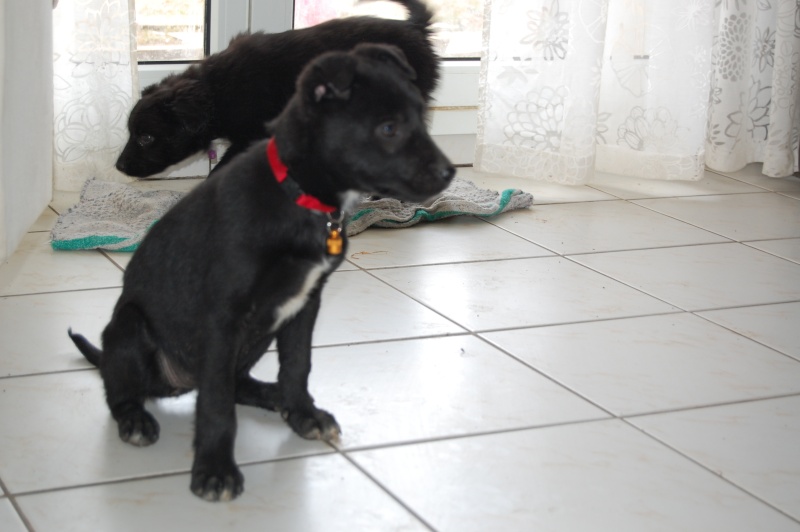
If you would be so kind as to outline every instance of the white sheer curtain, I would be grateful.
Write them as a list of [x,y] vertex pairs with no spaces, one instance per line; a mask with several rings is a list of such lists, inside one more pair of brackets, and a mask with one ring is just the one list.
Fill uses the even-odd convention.
[[787,176],[798,169],[798,129],[800,120],[800,1],[794,0],[717,0],[717,9],[712,86],[706,161],[709,167],[725,171],[736,170],[751,162],[763,162],[763,174],[773,177]]
[[658,179],[700,179],[705,165],[722,170],[735,170],[751,162],[764,162],[763,171],[770,176],[787,176],[797,169],[800,42],[799,0],[663,0],[486,0],[481,92],[476,165],[481,170],[570,184],[586,183],[598,171]]
[[116,158],[128,137],[126,123],[129,110],[138,98],[138,73],[135,53],[134,0],[60,0],[53,12],[55,113],[54,164],[54,187],[58,190],[78,190],[87,179],[93,177],[116,181],[131,181],[128,177],[114,169]]

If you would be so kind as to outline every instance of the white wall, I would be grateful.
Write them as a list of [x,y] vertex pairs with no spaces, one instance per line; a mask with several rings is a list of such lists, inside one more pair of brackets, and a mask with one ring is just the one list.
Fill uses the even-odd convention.
[[52,64],[52,0],[0,0],[0,262],[4,262],[11,255],[30,226],[45,209],[52,196],[53,83]]

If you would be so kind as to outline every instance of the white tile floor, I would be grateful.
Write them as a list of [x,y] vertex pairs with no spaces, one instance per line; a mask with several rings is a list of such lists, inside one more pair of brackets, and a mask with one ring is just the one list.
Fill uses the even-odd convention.
[[[297,438],[276,414],[240,406],[236,455],[246,477],[246,493],[232,503],[208,504],[189,493],[193,397],[158,402],[152,407],[162,426],[162,438],[153,448],[137,449],[120,442],[103,400],[102,382],[67,339],[69,325],[96,341],[116,299],[128,255],[93,252],[52,252],[47,235],[57,213],[74,203],[75,195],[59,195],[0,273],[0,531],[283,530],[480,530],[631,530],[800,531],[800,179],[764,179],[753,165],[728,177],[709,172],[701,182],[656,182],[605,175],[588,187],[566,187],[478,174],[463,168],[460,175],[488,188],[520,187],[536,195],[534,207],[490,220],[454,219],[402,230],[369,230],[351,241],[348,264],[328,283],[316,335],[311,389],[319,405],[335,413],[345,432],[339,448]],[[277,363],[269,352],[254,372],[273,380]]]

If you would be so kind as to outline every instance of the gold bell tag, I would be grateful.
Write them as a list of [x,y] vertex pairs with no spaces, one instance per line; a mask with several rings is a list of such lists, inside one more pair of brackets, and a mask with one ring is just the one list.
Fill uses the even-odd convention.
[[336,223],[336,228],[332,222],[328,222],[327,226],[328,232],[328,236],[326,241],[327,249],[327,253],[334,256],[341,255],[343,251],[343,239],[341,234],[341,230]]

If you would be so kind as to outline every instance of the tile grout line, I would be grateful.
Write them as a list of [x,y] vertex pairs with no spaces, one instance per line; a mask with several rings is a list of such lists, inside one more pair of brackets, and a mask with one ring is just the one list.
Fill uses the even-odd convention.
[[456,326],[462,329],[462,332],[456,334],[471,334],[470,329],[443,314],[408,294],[399,288],[394,286],[383,279],[375,275],[369,270],[362,270],[362,271],[383,285],[388,287],[393,290],[408,298]]
[[485,344],[490,346],[504,354],[505,356],[527,368],[573,395],[585,401],[613,418],[619,417],[615,413],[593,400],[583,394],[578,392],[566,384],[561,382],[554,377],[548,374],[509,351],[501,346],[478,334],[478,339]]
[[[474,332],[481,335],[486,334],[533,329],[548,327],[555,327],[622,320],[682,314],[695,314],[718,311],[744,309],[796,303],[800,303],[800,299],[795,300],[787,300],[739,305],[735,305],[720,307],[713,307],[691,310],[684,310],[670,303],[667,303],[675,307],[675,310],[623,316],[618,316],[572,321],[510,326],[481,329],[476,329]],[[757,341],[744,335],[746,338]],[[342,345],[351,345],[349,344],[339,344]]]
[[109,254],[110,252],[104,249],[98,249],[99,253],[114,266],[118,269],[124,274],[126,268],[119,264],[114,261]]
[[[148,473],[143,475],[103,480],[35,489],[13,493],[8,493],[8,497],[23,497],[85,489],[103,486],[116,485],[183,476],[190,476],[192,468],[169,471]],[[271,459],[246,461],[235,463],[240,467],[248,467],[326,456],[335,456],[336,448],[329,450],[313,452],[301,455],[276,457]],[[287,429],[290,430],[287,424]]]
[[[795,302],[798,300],[794,298],[786,300],[770,301],[765,302],[761,301],[737,305],[728,305],[721,307],[708,307],[692,309],[690,308],[684,308],[677,303],[674,303],[650,293],[625,281],[613,277],[609,274],[582,263],[573,258],[589,255],[594,255],[608,253],[625,253],[626,251],[620,252],[604,252],[588,254],[576,254],[567,256],[563,256],[563,258],[600,275],[637,291],[661,302],[686,312],[692,313],[739,308],[745,308],[753,306],[760,306]],[[717,246],[740,245],[748,246],[735,242],[721,243],[699,244],[687,246],[676,246],[679,247]],[[775,256],[793,265],[798,265],[795,262]],[[771,254],[752,248],[748,248],[763,253],[768,256],[772,256]],[[671,248],[653,248],[653,250],[669,249]]]
[[349,464],[355,468],[370,481],[385,493],[425,527],[434,532],[437,530],[417,512],[397,495],[359,464],[345,451],[337,449],[338,454],[344,458]]
[[0,479],[0,491],[6,494],[6,498],[12,506],[18,517],[19,517],[23,524],[29,532],[34,532],[35,530],[25,514],[24,513],[16,500],[16,495],[11,492],[4,483],[2,479]]
[[640,288],[620,279],[617,279],[609,274],[596,269],[588,265],[582,263],[572,258],[576,255],[572,255],[568,256],[563,256],[562,258],[578,266],[600,275],[614,282],[618,283],[655,300],[685,312],[690,312],[689,310],[655,295],[651,294]]
[[22,379],[40,377],[44,376],[61,375],[84,372],[95,371],[99,371],[99,368],[88,366],[84,368],[78,368],[57,370],[45,371],[37,373],[26,373],[18,374],[0,375],[0,385],[4,381],[18,378]]
[[425,444],[486,437],[505,434],[580,425],[613,421],[620,419],[614,416],[610,417],[589,418],[566,421],[545,423],[503,428],[481,431],[434,436],[401,441],[381,443],[367,444],[339,449],[346,453],[356,453],[386,449],[391,449],[409,446],[425,445]]
[[[777,192],[776,190],[770,189],[765,186],[749,182],[742,178],[731,175],[729,174],[735,173],[740,171],[742,169],[728,173],[723,173],[723,171],[715,170],[705,166],[705,170],[716,175],[726,177],[735,181],[759,188],[765,191],[770,192]],[[768,178],[768,176],[761,174],[763,177]],[[782,179],[780,178],[769,178],[772,179]]]
[[770,395],[760,397],[756,397],[703,404],[689,406],[669,409],[633,413],[620,416],[620,419],[625,419],[627,420],[650,416],[656,416],[687,412],[698,410],[740,405],[791,398],[796,397],[800,397],[800,391],[782,394]]
[[[679,218],[675,215],[670,214],[659,211],[649,206],[636,203],[632,201],[631,203],[655,213],[688,225],[695,228],[723,238],[734,243],[745,244],[746,242],[766,240],[789,239],[800,237],[800,236],[794,236],[775,238],[739,239],[724,235],[708,228],[703,227],[693,222]],[[748,193],[754,195],[759,194],[757,195],[776,194],[773,192],[766,193],[762,192],[757,193]],[[672,198],[652,198],[653,200],[670,199]],[[634,200],[638,202],[643,200]]]
[[14,294],[6,294],[4,295],[0,294],[0,299],[10,298],[25,297],[48,295],[76,293],[107,290],[121,289],[122,285],[121,284],[116,286],[107,286],[86,288],[63,290],[55,290],[40,292],[30,292]]
[[[367,273],[375,271],[381,271],[403,269],[412,269],[428,267],[447,266],[465,265],[511,261],[541,259],[553,258],[558,256],[554,251],[552,255],[539,255],[512,257],[488,259],[465,260],[461,261],[443,262],[395,265],[371,267],[365,267],[358,265],[359,270]],[[543,246],[527,241],[547,251],[551,251]],[[342,270],[334,273],[343,273],[356,270]],[[511,234],[524,240],[524,238],[511,232]]]
[[629,315],[616,316],[572,321],[557,322],[536,324],[489,328],[487,329],[476,329],[474,332],[479,335],[535,329],[597,323],[645,318],[683,314],[688,312],[676,307],[676,310]]
[[[615,414],[600,406],[598,408],[608,413],[608,417],[587,418],[565,421],[536,424],[457,434],[452,434],[413,439],[402,441],[368,444],[345,448],[335,448],[339,451],[346,453],[356,453],[442,442],[522,432],[590,424],[618,421],[628,421],[643,417],[667,415],[706,409],[718,408],[800,397],[800,392],[714,403],[628,414]],[[559,382],[553,382],[563,387]]]
[[45,488],[33,489],[26,491],[22,491],[14,494],[15,497],[25,497],[85,489],[89,489],[102,486],[110,486],[136,482],[181,476],[190,474],[190,469],[183,471],[175,471],[159,473],[153,473],[140,476],[134,476],[123,478],[119,478],[89,482]]
[[[725,325],[717,322],[708,317],[701,315],[700,312],[711,312],[706,310],[701,311],[690,313],[705,321],[730,332],[740,337],[762,346],[776,353],[793,361],[800,363],[800,360],[794,356],[762,342],[754,338],[748,336],[743,333]],[[734,307],[734,309],[743,308],[750,308],[748,307]],[[768,306],[769,304],[764,305],[758,305],[761,306]],[[786,304],[784,303],[773,303],[776,304]]]
[[725,241],[695,243],[677,244],[671,245],[633,248],[623,249],[617,249],[597,251],[573,252],[566,253],[558,255],[565,258],[592,255],[602,255],[616,253],[624,253],[646,251],[652,251],[685,248],[690,248],[708,246],[715,246],[737,244],[739,243],[720,235]]
[[690,455],[669,444],[669,443],[648,432],[642,428],[630,422],[626,419],[622,419],[628,426],[636,430],[653,441],[659,444],[699,467],[742,493],[748,497],[761,503],[791,520],[796,523],[800,524],[799,520],[775,505],[741,485],[725,476],[722,472],[717,472],[712,469]]
[[751,244],[758,242],[772,242],[780,240],[800,240],[800,238],[796,237],[790,237],[785,239],[773,239],[755,240],[751,240],[740,242],[740,244],[748,247],[749,248],[766,254],[789,262],[795,264],[800,264],[797,260],[794,260],[787,257],[784,257],[773,252],[761,249]]

